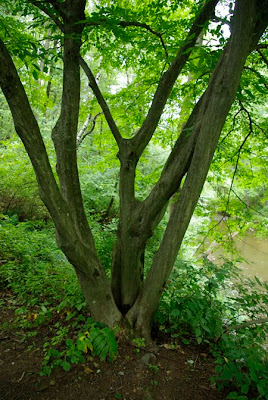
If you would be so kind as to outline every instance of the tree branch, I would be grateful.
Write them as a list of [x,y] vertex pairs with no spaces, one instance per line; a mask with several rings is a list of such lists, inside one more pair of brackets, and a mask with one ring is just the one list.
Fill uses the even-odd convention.
[[52,136],[57,156],[57,172],[59,177],[61,192],[69,207],[69,210],[73,218],[73,222],[78,235],[83,238],[91,242],[93,248],[93,242],[84,209],[79,178],[77,163],[77,148],[76,144],[79,114],[80,100],[80,55],[81,37],[83,29],[83,24],[77,24],[84,19],[84,14],[85,0],[67,0],[65,3],[65,9],[63,17],[64,29],[65,36],[64,41],[63,64],[63,85],[60,116],[52,132]]
[[226,328],[225,332],[237,331],[237,330],[241,329],[254,325],[259,324],[263,324],[268,322],[268,318],[259,318],[261,319],[247,321],[236,325],[232,325],[227,327]]
[[[262,82],[261,83],[266,87],[264,88],[268,89],[268,85],[265,81],[265,78],[261,75],[262,74],[254,69],[254,68],[246,66],[245,65],[244,69],[250,71],[254,73],[257,77],[262,79]],[[267,62],[268,63],[268,59]],[[268,66],[268,64],[266,65]]]
[[[50,9],[43,5],[43,2],[39,1],[29,0],[29,2],[42,11],[48,16],[49,16],[51,20],[55,23],[62,32],[64,32],[64,25],[59,19],[57,16],[58,13],[56,9],[55,8],[51,9]],[[51,1],[50,3],[52,3]]]
[[100,90],[93,74],[91,70],[85,60],[80,56],[79,62],[87,77],[89,82],[89,85],[91,88],[96,97],[105,117],[107,122],[119,148],[121,147],[123,143],[123,139],[115,122],[113,118],[109,108]]
[[55,222],[57,230],[63,234],[66,230],[66,226],[70,226],[70,221],[68,215],[68,207],[61,195],[50,165],[44,143],[41,135],[40,130],[32,110],[23,86],[21,82],[14,64],[6,47],[0,38],[0,61],[1,65],[0,72],[0,85],[8,103],[13,117],[15,128],[24,145],[32,163],[38,183],[40,196],[50,213]]
[[[104,113],[100,112],[99,111],[92,119],[92,115],[90,113],[88,116],[82,128],[78,134],[77,137],[77,147],[81,144],[84,139],[93,132],[95,127],[97,118],[102,114]],[[92,124],[89,130],[87,131],[88,126],[90,122],[90,120]]]
[[[134,319],[138,328],[144,331],[143,325],[145,320],[151,319],[155,310],[172,268],[199,197],[209,169],[225,119],[234,100],[246,59],[251,50],[250,46],[257,42],[263,32],[257,24],[258,9],[255,2],[251,0],[237,0],[235,9],[232,34],[217,64],[205,93],[190,137],[198,130],[197,139],[183,186],[170,218],[159,248],[153,259],[152,265],[144,283],[143,288],[132,309],[128,312],[127,317],[130,321]],[[262,27],[267,20],[266,15],[262,22]],[[136,307],[139,307],[139,313],[136,317]],[[235,52],[236,57],[232,57]],[[150,308],[146,305],[150,304]]]
[[232,127],[220,142],[218,145],[218,146],[222,146],[221,145],[226,139],[234,130],[236,121],[236,117],[241,113],[242,109],[239,109],[234,116],[233,121],[233,123]]
[[[150,235],[150,230],[153,231],[155,222],[158,218],[159,214],[161,214],[167,203],[174,193],[176,193],[180,186],[183,178],[187,172],[193,155],[193,150],[199,134],[198,122],[198,118],[204,96],[202,96],[194,108],[187,122],[184,126],[177,141],[166,162],[160,177],[158,181],[155,185],[146,199],[137,206],[135,212],[137,215],[136,219],[139,220],[142,214],[141,225],[141,235],[146,234]],[[145,228],[149,229],[149,233]]]
[[266,215],[256,209],[249,205],[244,201],[243,201],[237,193],[232,189],[231,190],[241,203],[245,205],[248,208],[252,210],[265,218],[267,217]]
[[263,61],[266,65],[268,68],[268,60],[264,55],[260,49],[257,50],[257,51],[261,57]]
[[154,30],[147,24],[134,21],[122,21],[118,24],[123,27],[127,27],[132,26],[139,27],[143,28],[147,30],[151,33],[159,38],[161,42],[161,44],[165,52],[166,58],[168,58],[168,52],[162,36],[161,33],[158,32]]
[[227,200],[225,211],[225,214],[228,210],[228,206],[229,207],[231,193],[233,186],[234,181],[237,170],[241,152],[247,140],[253,132],[253,128],[252,121],[251,117],[249,113],[244,107],[242,103],[240,101],[241,110],[247,113],[247,114],[249,121],[249,131],[248,133],[245,137],[243,141],[239,147],[237,151],[231,158],[232,159],[236,154],[237,156],[237,158],[234,171],[232,178],[231,184],[229,190]]
[[[100,90],[93,74],[91,70],[85,60],[80,56],[80,65],[84,71],[89,81],[89,85],[91,88],[97,99],[113,135],[119,147],[123,141],[120,133],[113,118],[109,108]],[[64,24],[60,22],[60,21],[53,13],[53,12],[46,7],[42,5],[42,2],[37,1],[29,0],[30,2],[49,16],[63,33],[64,31]],[[101,25],[98,22],[94,23],[92,21],[91,25]],[[54,5],[55,1],[51,2]],[[89,25],[89,23],[86,24]]]
[[151,106],[143,123],[140,129],[134,138],[132,139],[136,148],[137,157],[139,158],[150,140],[157,126],[170,93],[174,85],[176,80],[190,56],[198,38],[203,29],[204,25],[214,14],[215,7],[219,0],[209,0],[202,8],[199,14],[196,18],[187,36],[179,50],[174,60],[166,72],[162,75],[153,99]]
[[[159,38],[162,46],[165,52],[166,57],[168,58],[168,54],[166,46],[163,39],[162,34],[152,29],[149,25],[145,23],[141,23],[137,21],[121,21],[116,24],[124,28],[127,27],[138,27],[146,29],[148,31]],[[100,18],[99,21],[86,21],[85,25],[88,26],[100,26],[105,23],[109,23],[109,20],[105,18]]]

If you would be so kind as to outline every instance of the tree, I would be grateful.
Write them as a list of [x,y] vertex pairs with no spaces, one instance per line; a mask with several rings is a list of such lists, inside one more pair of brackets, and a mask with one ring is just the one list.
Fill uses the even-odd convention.
[[[52,136],[57,158],[57,179],[53,174],[39,126],[12,58],[15,54],[7,34],[0,42],[0,83],[13,117],[15,128],[24,145],[32,163],[38,183],[40,196],[55,223],[57,243],[75,269],[79,282],[93,318],[112,326],[127,321],[128,325],[150,340],[150,323],[180,248],[181,243],[197,203],[204,183],[225,121],[236,94],[246,59],[256,48],[265,31],[268,21],[268,0],[237,0],[230,23],[231,34],[218,58],[205,90],[199,97],[187,121],[181,125],[181,131],[165,164],[160,177],[146,198],[140,202],[135,196],[135,175],[138,162],[155,133],[165,107],[180,74],[186,74],[187,63],[198,48],[197,40],[206,30],[210,22],[215,16],[215,10],[218,0],[209,0],[201,2],[183,2],[178,13],[177,2],[171,2],[169,8],[177,18],[177,25],[186,21],[189,27],[179,41],[179,46],[174,56],[170,56],[162,35],[165,25],[163,14],[168,7],[159,2],[155,3],[157,18],[158,30],[143,21],[142,8],[138,3],[132,3],[133,13],[127,12],[124,2],[117,7],[111,2],[107,8],[89,12],[85,0],[53,0],[42,2],[32,0],[19,2],[10,7],[17,12],[40,17],[45,15],[50,28],[52,22],[57,28],[57,38],[63,45],[63,83],[60,115],[52,131]],[[83,54],[88,50],[82,42],[89,42],[88,33],[104,26],[121,34],[129,27],[144,31],[144,35],[150,33],[162,46],[161,54],[165,64],[146,115],[135,134],[123,135],[117,123]],[[111,270],[111,282],[108,282],[105,271],[98,258],[92,234],[85,214],[79,180],[77,161],[77,143],[80,97],[80,67],[88,77],[88,83],[98,102],[117,145],[120,164],[119,191],[120,201],[120,215],[117,241],[114,251]],[[178,195],[160,245],[147,275],[144,280],[144,255],[147,243],[164,214],[170,199],[176,192]],[[192,19],[182,19],[190,6]],[[131,16],[138,16],[139,20],[132,20]],[[155,57],[161,66],[159,59],[158,53]]]

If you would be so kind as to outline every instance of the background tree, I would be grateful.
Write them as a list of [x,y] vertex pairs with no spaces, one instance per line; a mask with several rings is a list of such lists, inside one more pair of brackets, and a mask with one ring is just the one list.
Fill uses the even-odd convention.
[[[103,7],[99,3],[94,9],[82,0],[53,1],[48,2],[22,1],[3,5],[11,12],[27,16],[36,32],[34,40],[26,35],[14,42],[14,37],[18,38],[19,28],[12,25],[12,30],[7,27],[8,17],[4,17],[1,30],[0,55],[1,64],[0,79],[1,87],[11,110],[16,130],[22,141],[31,160],[37,179],[40,195],[55,224],[58,245],[74,267],[93,318],[112,326],[125,319],[134,328],[148,338],[151,320],[171,271],[206,178],[225,121],[236,94],[247,57],[260,46],[259,41],[263,37],[268,21],[267,0],[237,0],[233,11],[229,1],[231,35],[227,41],[221,36],[219,40],[220,48],[216,50],[206,40],[204,46],[195,46],[199,36],[207,32],[210,22],[215,16],[216,0],[203,2],[183,2],[179,7],[173,2],[167,7],[160,2],[140,4],[136,2],[127,7],[124,2]],[[77,143],[81,87],[80,68],[82,68],[117,145],[120,164],[119,188],[120,214],[117,238],[112,263],[110,284],[98,257],[83,205],[77,162]],[[204,53],[208,62],[206,74],[198,76],[196,100],[190,106],[192,110],[187,120],[184,109],[179,126],[183,127],[176,140],[159,177],[145,198],[138,200],[135,194],[135,177],[138,164],[153,136],[161,131],[161,119],[165,120],[164,108],[181,100],[178,84],[180,73],[182,78],[189,74],[189,67],[194,72],[203,67]],[[57,179],[50,164],[38,123],[23,85],[11,56],[17,65],[17,54],[22,60],[34,58],[28,49],[30,43],[43,63],[38,66],[32,62],[30,69],[34,78],[48,72],[47,82],[51,82],[51,72],[44,68],[47,63],[53,65],[53,58],[63,58],[63,80],[60,113],[52,132],[57,161]],[[100,61],[106,67],[106,71],[123,63],[123,69],[129,81],[130,90],[122,94],[121,104],[117,105],[113,114],[89,65],[96,50],[103,49]],[[179,192],[164,234],[146,278],[144,278],[144,255],[147,243],[164,214],[170,198]],[[56,54],[50,53],[47,38],[43,38],[43,45],[36,47],[40,33],[40,22],[56,47]],[[129,115],[120,107],[126,99],[135,103],[132,111],[135,117],[129,124]],[[139,80],[145,87],[136,91]],[[46,97],[50,98],[50,91],[46,89]],[[263,63],[266,56],[261,52]],[[153,70],[147,77],[146,71]],[[194,83],[192,78],[188,88]]]

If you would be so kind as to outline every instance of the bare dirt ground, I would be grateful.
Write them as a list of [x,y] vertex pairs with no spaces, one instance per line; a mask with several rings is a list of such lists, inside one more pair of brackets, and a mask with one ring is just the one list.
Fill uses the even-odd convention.
[[137,400],[219,400],[226,398],[226,393],[220,393],[210,384],[210,378],[214,372],[214,364],[213,360],[203,347],[179,344],[174,350],[170,344],[170,339],[164,336],[156,338],[158,349],[157,355],[150,353],[144,349],[137,349],[124,341],[119,341],[119,354],[114,362],[100,362],[98,358],[89,357],[84,365],[74,366],[68,373],[61,369],[56,370],[48,377],[40,376],[43,353],[42,347],[46,336],[46,327],[40,326],[36,337],[21,341],[21,333],[14,328],[16,303],[11,293],[5,290],[0,295],[0,400],[114,400],[118,399]]

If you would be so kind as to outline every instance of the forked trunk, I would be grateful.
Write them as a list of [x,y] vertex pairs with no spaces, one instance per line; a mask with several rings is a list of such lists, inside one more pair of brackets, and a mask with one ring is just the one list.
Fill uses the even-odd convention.
[[[155,131],[175,81],[185,65],[204,26],[213,14],[217,0],[206,0],[188,35],[167,71],[163,73],[146,118],[137,134],[130,139],[123,139],[91,71],[80,55],[81,39],[85,21],[85,0],[67,0],[63,2],[49,2],[53,10],[53,3],[58,4],[55,11],[47,13],[64,33],[64,57],[63,90],[60,116],[53,131],[53,139],[57,156],[57,169],[59,184],[54,176],[40,131],[19,76],[5,44],[0,38],[0,84],[12,113],[15,127],[30,157],[38,182],[40,194],[55,224],[59,246],[74,267],[92,316],[112,327],[126,319],[131,327],[150,341],[150,324],[171,271],[185,233],[201,192],[225,120],[235,96],[246,58],[256,45],[268,23],[267,0],[237,0],[232,26],[232,34],[212,75],[207,90],[199,100],[174,147],[158,181],[146,199],[140,203],[135,198],[135,174],[137,163]],[[76,146],[80,96],[80,65],[83,68],[118,146],[121,166],[120,179],[120,218],[117,243],[113,259],[111,286],[107,281],[105,271],[98,258],[93,239],[85,214],[78,175]],[[143,282],[144,253],[147,242],[161,218],[171,197],[179,189],[179,193],[158,251],[155,255],[146,279]],[[36,2],[44,12],[41,2]]]

